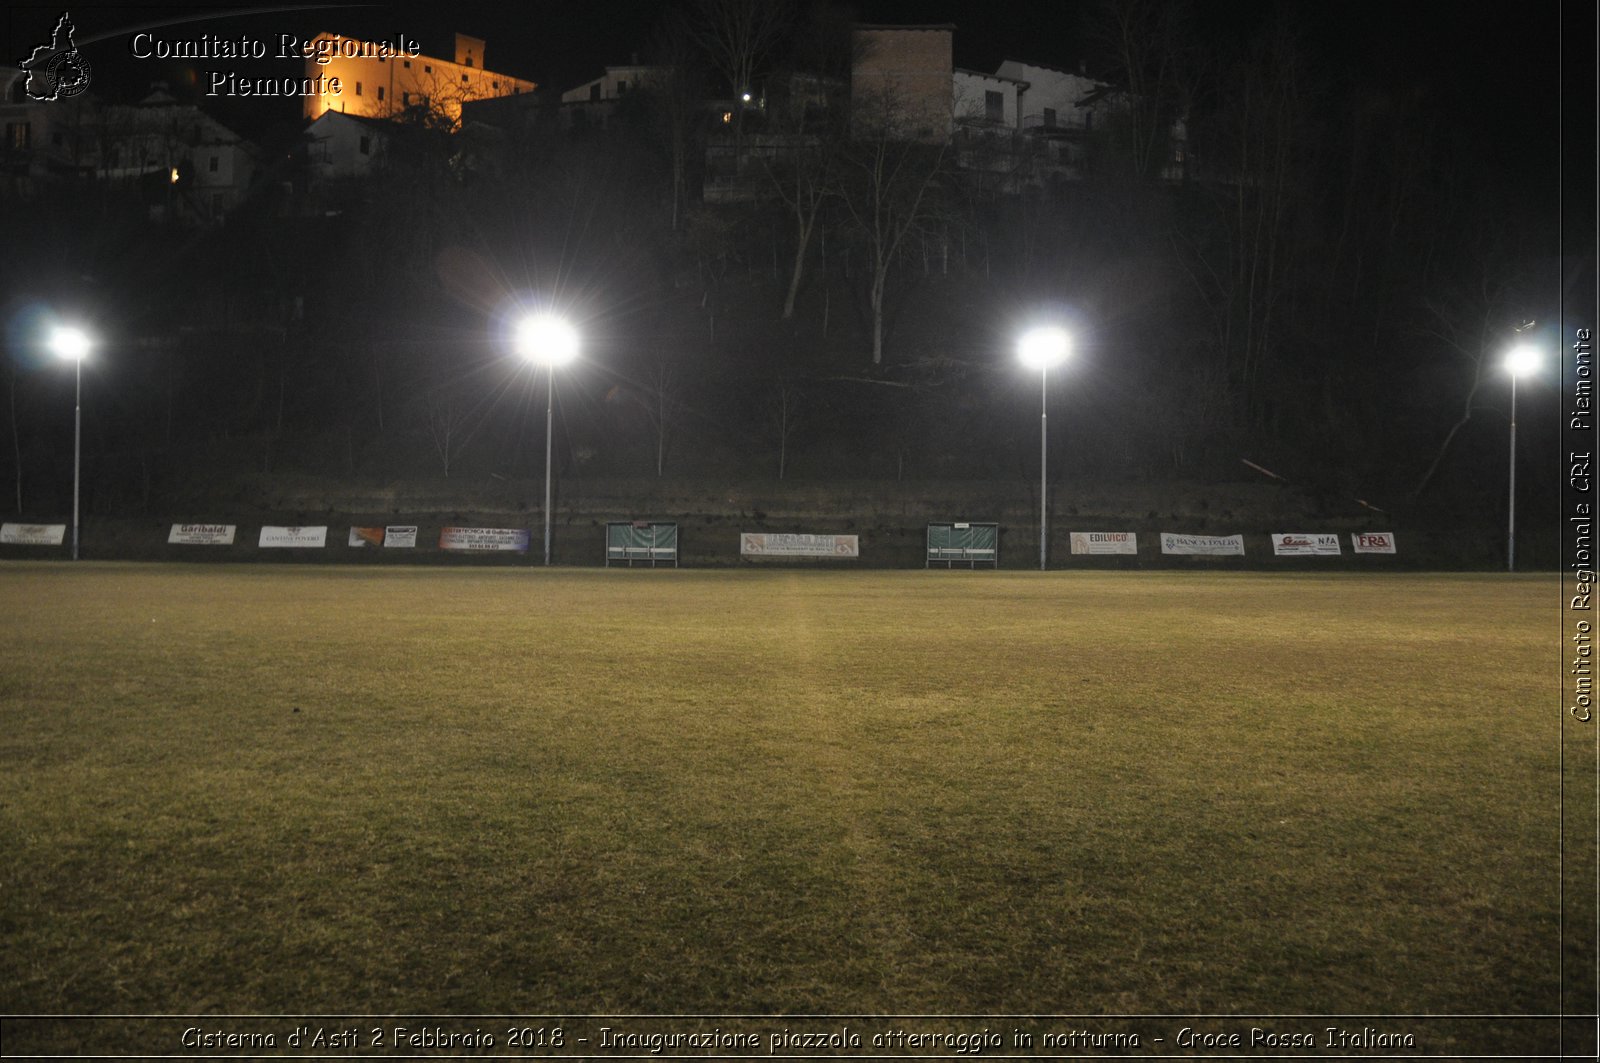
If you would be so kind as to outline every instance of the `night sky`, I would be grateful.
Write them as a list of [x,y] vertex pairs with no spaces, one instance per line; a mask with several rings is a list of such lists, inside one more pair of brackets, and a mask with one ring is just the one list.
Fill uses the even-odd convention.
[[[1181,5],[1194,54],[1205,59],[1211,100],[1195,107],[1193,155],[1225,157],[1227,136],[1203,125],[1232,106],[1226,95],[1264,65],[1247,57],[1270,26],[1289,35],[1307,97],[1295,112],[1296,192],[1281,226],[1298,248],[1282,288],[1282,389],[1297,396],[1316,380],[1329,411],[1342,402],[1364,417],[1376,394],[1399,414],[1373,420],[1399,450],[1433,447],[1449,428],[1466,382],[1451,352],[1419,343],[1415,317],[1478,266],[1520,288],[1491,310],[1514,325],[1535,317],[1546,330],[1575,297],[1560,279],[1586,276],[1580,265],[1594,256],[1595,37],[1593,4],[1534,0],[1518,5],[1472,5],[1453,0],[1200,0]],[[451,58],[455,31],[482,37],[487,69],[533,80],[546,92],[559,93],[599,76],[606,65],[649,60],[662,0],[508,4],[463,3],[205,7],[120,3],[70,6],[97,95],[114,102],[137,102],[157,81],[266,148],[294,144],[303,126],[299,98],[205,98],[206,71],[231,70],[243,77],[299,79],[305,64],[296,59],[137,60],[128,48],[134,30],[158,27],[162,40],[310,38],[323,31],[370,41],[416,40],[423,54]],[[921,337],[959,354],[1000,349],[989,332],[1006,328],[1005,300],[1051,297],[1064,285],[1102,312],[1104,343],[1140,360],[1104,361],[1108,381],[1161,380],[1186,358],[1235,358],[1233,332],[1209,335],[1207,314],[1231,300],[1196,282],[1184,247],[1219,256],[1232,253],[1196,196],[1173,197],[1171,217],[1194,242],[1178,248],[1160,217],[1131,200],[1120,215],[1114,183],[1086,182],[1049,203],[1055,229],[1035,228],[1010,201],[986,206],[967,220],[1023,280],[994,279],[990,302],[962,319],[972,330]],[[968,0],[839,0],[835,7],[861,23],[954,25],[954,65],[986,72],[1010,58],[1115,79],[1115,65],[1092,29],[1109,4],[1152,0],[1083,0],[977,5]],[[471,214],[484,255],[517,263],[560,236],[536,227],[569,222],[517,204],[542,179],[559,191],[560,168],[529,165],[495,214]],[[696,330],[707,302],[650,295],[655,259],[615,262],[596,238],[592,271],[607,279],[638,265],[612,296],[617,305],[663,315],[681,310]],[[63,6],[31,2],[0,13],[1,60],[15,64],[48,39]],[[330,226],[329,249],[366,247],[378,229],[425,197],[398,194],[384,209]],[[595,186],[596,219],[649,223],[651,170],[626,197]],[[725,345],[772,346],[757,293],[728,304],[748,311],[739,339],[721,322]],[[290,228],[269,218],[254,241],[213,250],[243,271],[272,256],[254,253]],[[778,237],[744,246],[745,233],[718,246],[742,262],[777,260]],[[846,299],[858,297],[847,270],[817,281],[825,322],[835,281]],[[416,306],[357,302],[376,321],[401,321]],[[175,268],[164,276],[178,311],[194,278]],[[94,244],[98,229],[62,218],[63,239]],[[686,357],[721,357],[696,331],[684,331]],[[598,172],[620,181],[629,156],[620,149]],[[431,270],[396,278],[430,295]],[[905,311],[905,349],[915,349],[915,309]],[[1128,234],[1145,239],[1151,261],[1135,260]],[[843,356],[837,329],[817,358]],[[663,254],[701,255],[664,239]],[[307,422],[323,417],[310,396],[303,407]],[[617,329],[655,330],[619,315]],[[1496,378],[1478,407],[1499,402]],[[1168,296],[1200,288],[1192,304]],[[871,423],[846,411],[838,424]],[[1451,303],[1451,327],[1468,312]],[[706,360],[705,380],[722,379]],[[620,139],[606,150],[640,146]]]
[[[1437,104],[1440,119],[1463,123],[1481,143],[1484,160],[1532,175],[1551,165],[1556,152],[1562,34],[1571,46],[1593,41],[1591,33],[1572,22],[1587,5],[1570,5],[1563,27],[1563,4],[1550,0],[1514,5],[1475,5],[1433,0],[1396,3],[1233,0],[1200,5],[1192,29],[1198,44],[1225,49],[1237,46],[1265,21],[1282,16],[1295,28],[1326,81],[1336,87],[1347,80],[1426,92]],[[132,4],[74,4],[70,8],[84,39],[143,24],[218,15],[167,29],[168,34],[313,33],[320,29],[374,40],[400,32],[420,41],[425,53],[448,57],[456,30],[486,38],[489,68],[535,80],[544,88],[567,89],[597,76],[607,63],[627,63],[635,53],[648,53],[651,30],[663,7],[659,0],[614,0],[605,4],[384,4],[304,7],[254,5],[161,7]],[[953,23],[956,66],[990,71],[1008,57],[1071,69],[1086,60],[1092,73],[1105,67],[1084,30],[1089,0],[977,5],[961,0],[862,0],[846,6],[868,23]],[[87,47],[100,92],[139,96],[154,77],[178,75],[127,60],[125,34]],[[4,16],[5,56],[13,64],[46,36],[63,5],[13,5]],[[272,105],[256,100],[234,122],[253,125]],[[1581,102],[1592,86],[1581,70],[1568,102]],[[271,63],[265,74],[289,75],[289,64]]]

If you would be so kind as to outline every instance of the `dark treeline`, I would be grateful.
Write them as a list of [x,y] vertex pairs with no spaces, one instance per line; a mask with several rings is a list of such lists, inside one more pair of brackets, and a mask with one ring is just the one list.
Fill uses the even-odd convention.
[[[1481,164],[1474,141],[1442,117],[1426,85],[1358,78],[1308,49],[1288,8],[1246,40],[1214,46],[1189,30],[1185,6],[1141,0],[1108,2],[1091,22],[1095,74],[1132,92],[1133,105],[1089,135],[1075,176],[1031,182],[995,141],[958,134],[950,145],[906,143],[884,134],[895,101],[848,100],[849,20],[835,10],[770,7],[779,22],[746,48],[714,17],[729,0],[702,0],[664,18],[653,57],[675,73],[624,99],[605,127],[561,128],[552,108],[507,132],[473,124],[454,134],[425,119],[398,124],[372,176],[310,196],[299,179],[302,145],[269,138],[270,168],[251,201],[215,230],[155,226],[128,190],[70,183],[9,195],[3,214],[7,311],[5,508],[33,514],[63,509],[70,458],[71,373],[47,362],[31,329],[48,312],[90,320],[103,344],[85,371],[86,498],[92,509],[138,511],[247,471],[306,471],[351,477],[528,477],[543,468],[544,378],[512,356],[508,327],[521,310],[554,307],[578,324],[585,357],[557,377],[557,461],[570,473],[688,478],[1036,477],[1039,378],[1016,364],[1015,338],[1029,323],[1059,321],[1076,337],[1073,361],[1050,377],[1052,472],[1059,478],[1209,479],[1259,476],[1241,458],[1332,496],[1398,509],[1488,498],[1503,484],[1507,389],[1497,361],[1527,321],[1538,335],[1559,312],[1559,265],[1545,199]],[[726,96],[740,61],[767,90],[761,106],[724,133],[698,101]],[[1537,456],[1556,428],[1529,386],[1527,489],[1554,491],[1554,463]],[[711,146],[753,198],[707,204],[700,191],[723,177]],[[1185,177],[1163,177],[1175,119],[1187,119]],[[831,105],[796,98],[794,73],[823,75]],[[762,158],[754,147],[780,138],[791,148]]]

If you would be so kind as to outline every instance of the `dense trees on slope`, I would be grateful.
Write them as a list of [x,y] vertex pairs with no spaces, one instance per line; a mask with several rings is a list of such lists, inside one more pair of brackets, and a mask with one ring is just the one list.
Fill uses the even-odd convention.
[[[548,123],[521,137],[449,137],[423,123],[397,131],[378,170],[312,216],[274,186],[213,232],[152,228],[137,208],[90,188],[60,188],[35,209],[2,213],[8,256],[7,474],[27,511],[56,503],[65,377],[40,361],[25,328],[42,307],[83,307],[108,341],[86,380],[92,497],[101,505],[133,507],[205,470],[306,470],[368,476],[523,477],[542,466],[543,380],[511,357],[508,317],[537,302],[566,312],[583,332],[585,358],[558,382],[557,458],[569,471],[611,475],[1020,478],[1032,475],[1037,380],[1015,367],[1014,336],[1033,319],[1061,317],[1078,337],[1075,361],[1052,390],[1052,471],[1063,477],[1237,476],[1245,456],[1337,496],[1401,502],[1414,491],[1470,488],[1472,463],[1471,415],[1502,402],[1483,367],[1518,323],[1548,315],[1554,265],[1535,253],[1550,237],[1513,197],[1427,117],[1426,101],[1384,85],[1359,85],[1308,62],[1289,25],[1274,25],[1233,54],[1199,54],[1156,8],[1136,0],[1107,7],[1106,71],[1141,91],[1131,113],[1096,132],[1082,178],[1005,192],[937,146],[903,144],[790,104],[777,81],[739,136],[792,133],[805,144],[756,175],[761,197],[729,205],[697,202],[707,127],[685,102],[717,78],[799,62],[764,37],[718,56],[709,26],[668,28],[660,37],[679,65],[674,79],[629,98],[607,128],[564,132]],[[837,16],[795,14],[784,40],[835,65],[849,61]],[[1164,130],[1178,114],[1189,120],[1189,180],[1159,180]]]

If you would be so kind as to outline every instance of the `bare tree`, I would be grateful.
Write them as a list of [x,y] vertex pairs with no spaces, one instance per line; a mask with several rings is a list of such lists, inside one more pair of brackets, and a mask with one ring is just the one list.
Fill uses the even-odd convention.
[[793,317],[797,296],[803,282],[807,254],[825,203],[837,193],[836,178],[840,142],[837,127],[819,124],[815,129],[807,128],[804,118],[799,118],[792,132],[782,134],[779,149],[763,157],[764,168],[773,189],[793,224],[794,254],[781,318],[786,321]]
[[839,165],[844,174],[840,185],[841,199],[854,226],[864,242],[868,256],[868,299],[870,308],[873,364],[882,363],[886,298],[890,276],[907,238],[936,218],[942,177],[946,174],[948,138],[932,143],[904,138],[901,106],[895,98],[886,94],[857,99],[852,117],[853,136],[839,153]]
[[662,69],[641,87],[668,147],[671,161],[671,229],[678,230],[687,188],[688,163],[696,146],[696,137],[700,130],[704,78],[696,35],[680,12],[669,9],[657,25],[653,46],[655,61]]
[[485,421],[488,400],[475,400],[460,382],[436,382],[426,389],[421,398],[422,413],[431,442],[445,478],[449,478],[465,447]]
[[1269,405],[1263,374],[1278,354],[1279,330],[1304,245],[1293,220],[1310,195],[1307,168],[1308,119],[1302,67],[1295,44],[1281,26],[1270,32],[1221,92],[1223,99],[1211,131],[1215,151],[1212,169],[1220,192],[1214,200],[1219,239],[1194,239],[1185,234],[1192,257],[1183,264],[1215,310],[1215,348],[1226,366],[1246,420],[1261,422]]
[[[1468,372],[1459,415],[1444,436],[1427,467],[1411,491],[1412,499],[1419,497],[1432,482],[1458,434],[1482,407],[1477,400],[1491,366],[1487,359],[1501,351],[1513,331],[1505,325],[1514,315],[1509,299],[1508,284],[1502,264],[1509,256],[1497,248],[1479,247],[1474,275],[1460,288],[1423,300],[1427,321],[1419,334],[1438,343],[1459,367]],[[1482,238],[1486,243],[1491,237],[1485,233]]]
[[[794,21],[790,0],[695,0],[689,25],[691,32],[714,66],[727,80],[732,94],[755,93],[754,78],[756,69],[785,35]],[[742,129],[742,107],[739,113],[738,128]]]
[[663,348],[658,350],[646,377],[637,386],[617,385],[606,395],[606,402],[638,408],[652,429],[655,471],[658,478],[664,475],[665,460],[673,440],[679,410],[680,378],[667,350]]
[[1187,61],[1184,7],[1166,0],[1104,0],[1089,14],[1089,32],[1119,68],[1112,76],[1127,89],[1125,121],[1127,147],[1136,176],[1158,177],[1173,121],[1182,117],[1194,87],[1187,80],[1194,67]]
[[791,440],[800,423],[801,393],[794,380],[786,377],[779,380],[774,387],[769,408],[771,430],[778,445],[778,479],[783,480],[786,475]]

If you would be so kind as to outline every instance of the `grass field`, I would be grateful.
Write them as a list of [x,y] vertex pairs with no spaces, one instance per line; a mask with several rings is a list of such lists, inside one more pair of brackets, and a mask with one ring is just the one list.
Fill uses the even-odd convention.
[[967,572],[670,571],[0,564],[0,992],[10,1013],[281,1012],[659,1013],[1513,1013],[1554,1011],[1558,989],[1556,596],[1550,577]]

